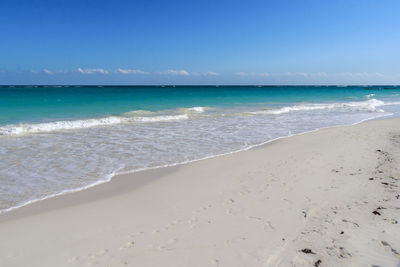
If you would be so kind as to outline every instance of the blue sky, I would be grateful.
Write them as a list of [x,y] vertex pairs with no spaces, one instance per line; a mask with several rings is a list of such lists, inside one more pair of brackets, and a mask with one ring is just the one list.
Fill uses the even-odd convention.
[[137,1],[31,0],[1,0],[0,5],[0,84],[400,84],[400,0],[309,0],[241,1],[229,0],[157,1],[153,0]]

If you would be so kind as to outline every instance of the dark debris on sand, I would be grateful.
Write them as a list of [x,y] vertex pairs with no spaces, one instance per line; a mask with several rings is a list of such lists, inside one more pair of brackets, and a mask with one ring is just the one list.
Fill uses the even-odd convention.
[[313,266],[318,267],[319,267],[322,262],[319,258],[314,264]]
[[317,254],[315,253],[310,249],[306,248],[304,249],[303,249],[300,251],[306,254]]
[[380,217],[381,213],[380,213],[376,210],[375,209],[372,213],[375,215],[379,215]]

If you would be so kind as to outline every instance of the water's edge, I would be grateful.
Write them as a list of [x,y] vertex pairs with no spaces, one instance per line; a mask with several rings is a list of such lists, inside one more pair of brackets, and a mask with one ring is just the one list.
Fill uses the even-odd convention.
[[121,172],[115,171],[103,179],[97,181],[88,185],[74,189],[64,190],[58,193],[49,195],[42,198],[31,200],[28,201],[16,206],[1,210],[0,209],[0,214],[6,213],[37,202],[49,199],[68,194],[79,192],[96,186],[102,184],[110,182],[111,180],[120,175],[142,172],[157,169],[178,166],[195,162],[219,157],[233,154],[245,151],[263,146],[279,140],[288,138],[309,133],[316,132],[320,130],[325,129],[340,127],[344,127],[356,125],[367,121],[379,119],[387,119],[396,117],[400,117],[400,115],[396,116],[392,113],[387,114],[373,116],[370,118],[364,119],[354,123],[348,124],[335,125],[317,128],[312,130],[298,133],[294,134],[290,134],[282,136],[253,145],[250,145],[242,149],[232,151],[220,154],[213,155],[197,159],[180,162],[169,164],[145,168],[141,168],[129,171]]

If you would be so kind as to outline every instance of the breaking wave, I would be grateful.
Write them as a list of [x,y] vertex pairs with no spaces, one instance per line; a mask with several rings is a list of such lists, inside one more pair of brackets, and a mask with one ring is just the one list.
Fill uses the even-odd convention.
[[103,118],[82,120],[64,121],[58,121],[46,123],[28,124],[7,125],[0,128],[0,135],[15,135],[32,133],[53,132],[51,131],[69,130],[86,128],[109,125],[126,123],[143,122],[156,122],[169,121],[184,120],[190,117],[186,114],[182,114],[180,115],[150,116],[146,117],[141,116],[135,117],[112,116]]
[[[80,129],[99,126],[132,123],[142,123],[161,122],[187,120],[191,118],[206,117],[216,117],[228,115],[223,113],[219,114],[215,113],[209,114],[202,114],[212,108],[204,107],[193,107],[189,108],[181,108],[170,110],[157,111],[137,110],[127,112],[120,115],[98,118],[78,120],[68,120],[30,124],[26,123],[5,125],[0,128],[0,135],[16,135],[36,133],[43,133],[56,131]],[[389,105],[395,105],[400,104],[400,102],[386,102],[372,98],[367,101],[335,103],[313,104],[305,104],[280,107],[281,108],[259,110],[255,111],[249,111],[242,113],[231,113],[230,116],[253,115],[276,115],[293,112],[320,110],[334,110],[348,112],[385,112],[379,107]]]
[[284,107],[277,109],[273,109],[250,112],[248,113],[253,114],[280,114],[298,111],[320,110],[329,109],[343,109],[346,111],[356,111],[379,112],[385,112],[378,107],[382,106],[387,105],[391,103],[386,104],[382,101],[375,99],[369,99],[371,100],[356,102],[335,103],[323,104],[309,104],[289,106]]

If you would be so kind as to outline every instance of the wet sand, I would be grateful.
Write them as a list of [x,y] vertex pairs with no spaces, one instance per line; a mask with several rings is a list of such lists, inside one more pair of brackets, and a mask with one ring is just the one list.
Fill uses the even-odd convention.
[[400,118],[369,121],[352,126],[334,127],[278,140],[263,146],[246,151],[187,164],[114,177],[112,181],[86,190],[38,202],[0,215],[0,266],[208,266],[397,266],[400,262],[400,181]]

